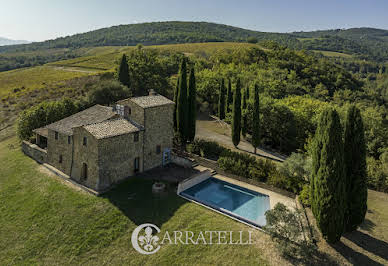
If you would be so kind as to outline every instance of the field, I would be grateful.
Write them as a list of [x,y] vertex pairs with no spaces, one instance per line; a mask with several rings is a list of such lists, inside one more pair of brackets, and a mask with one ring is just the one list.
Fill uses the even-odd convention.
[[70,187],[43,171],[41,166],[28,157],[23,155],[15,138],[0,142],[0,160],[2,164],[0,175],[0,251],[0,264],[41,264],[82,265],[86,264],[167,265],[177,264],[194,265],[245,265],[282,264],[286,263],[276,253],[268,236],[254,229],[252,238],[257,244],[247,246],[225,245],[165,245],[157,254],[147,256],[138,253],[131,247],[131,233],[137,225],[149,222],[158,225],[162,231],[187,230],[197,233],[202,230],[220,230],[247,231],[253,229],[224,216],[184,200],[172,192],[161,198],[153,196],[151,190],[152,181],[138,179],[129,181],[102,197],[96,197]]
[[[64,66],[93,68],[101,70],[109,70],[114,68],[117,64],[116,60],[117,60],[121,53],[127,53],[136,47],[132,46],[122,46],[110,47],[100,47],[94,48],[88,51],[88,56],[72,59],[54,62],[49,64],[50,65]],[[259,45],[246,43],[224,42],[218,42],[214,43],[198,43],[176,44],[166,45],[148,46],[144,46],[145,49],[157,49],[161,51],[172,51],[181,52],[187,54],[193,54],[210,55],[218,50],[227,49],[236,49],[250,47],[256,47]]]
[[353,56],[349,54],[337,52],[330,51],[316,50],[311,50],[315,52],[322,53],[324,56],[329,57],[333,57],[348,58],[348,59],[353,58]]

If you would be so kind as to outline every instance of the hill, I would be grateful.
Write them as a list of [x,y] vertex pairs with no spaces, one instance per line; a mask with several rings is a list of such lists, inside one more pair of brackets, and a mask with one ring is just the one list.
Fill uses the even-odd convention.
[[0,37],[0,46],[9,45],[23,44],[30,43],[29,41],[23,40],[14,40],[2,37]]
[[357,28],[345,30],[333,30],[308,32],[276,33],[254,31],[226,25],[206,22],[185,22],[174,21],[170,22],[156,22],[115,26],[41,42],[27,44],[4,46],[0,46],[0,72],[19,68],[39,65],[60,60],[84,56],[90,47],[113,46],[134,46],[140,43],[144,45],[180,44],[185,43],[222,42],[261,42],[265,45],[273,45],[267,41],[274,41],[282,45],[295,49],[317,50],[348,54],[357,59],[368,60],[383,62],[388,60],[388,31],[370,28]]

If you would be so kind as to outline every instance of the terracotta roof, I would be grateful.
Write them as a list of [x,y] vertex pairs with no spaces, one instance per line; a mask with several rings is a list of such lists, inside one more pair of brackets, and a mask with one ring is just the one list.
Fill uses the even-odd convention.
[[98,139],[107,138],[120,135],[136,132],[137,132],[143,129],[130,121],[127,121],[129,120],[122,118],[118,118],[120,119],[114,119],[105,121],[98,123],[83,126],[88,132]]
[[70,135],[74,134],[72,128],[100,122],[119,116],[115,112],[111,109],[113,108],[100,105],[95,105],[78,113],[77,113],[58,121],[53,123],[46,126],[49,129]]
[[149,95],[151,96],[146,96],[130,98],[131,101],[144,108],[166,105],[170,104],[174,104],[174,102],[165,97],[161,95]]

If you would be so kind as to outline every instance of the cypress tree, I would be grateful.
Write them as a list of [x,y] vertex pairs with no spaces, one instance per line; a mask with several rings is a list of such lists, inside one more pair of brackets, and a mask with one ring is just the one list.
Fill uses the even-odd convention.
[[173,117],[174,127],[175,133],[177,130],[177,102],[179,90],[179,76],[177,79],[176,89],[175,87],[174,94],[174,110]]
[[246,88],[243,92],[242,105],[242,109],[246,109],[247,105],[247,90]]
[[221,79],[220,90],[219,95],[218,112],[219,119],[222,120],[225,118],[225,90],[224,79]]
[[254,152],[256,155],[256,150],[257,148],[260,144],[260,122],[259,99],[259,90],[257,85],[256,83],[254,90],[254,97],[253,114],[252,133],[252,144],[254,148]]
[[237,79],[237,82],[235,91],[233,99],[233,108],[232,113],[233,111],[232,118],[233,118],[232,123],[232,140],[235,147],[237,147],[240,141],[241,127],[241,88],[240,79]]
[[346,208],[346,196],[344,158],[344,154],[341,123],[338,114],[335,110],[330,108],[325,110],[321,115],[319,123],[315,135],[312,150],[312,158],[313,162],[311,184],[311,205],[313,213],[316,219],[318,228],[320,229],[324,238],[330,243],[338,242],[344,230],[344,223]]
[[187,137],[189,141],[193,141],[195,137],[196,125],[196,87],[195,76],[194,67],[192,67],[190,73],[189,79],[188,96],[188,125],[187,133],[188,133]]
[[347,181],[346,179],[347,199],[347,209],[345,225],[345,231],[354,231],[364,220],[367,209],[367,184],[366,161],[366,148],[364,132],[364,127],[361,115],[359,109],[352,105],[348,110],[345,125],[344,143],[345,149],[344,162]]
[[183,58],[181,65],[180,71],[179,84],[179,88],[177,106],[177,130],[179,137],[179,139],[182,145],[187,141],[188,117],[188,112],[187,108],[188,108],[187,85],[187,75],[186,62],[186,58]]
[[120,64],[117,71],[117,75],[118,81],[129,88],[130,87],[130,83],[129,68],[125,53],[124,55],[123,53],[120,63]]
[[241,131],[244,138],[246,137],[247,131],[248,117],[247,112],[243,111],[242,118],[242,126]]
[[228,83],[227,96],[226,111],[227,113],[231,111],[230,109],[230,105],[231,106],[233,102],[233,98],[232,89],[231,80],[229,79]]

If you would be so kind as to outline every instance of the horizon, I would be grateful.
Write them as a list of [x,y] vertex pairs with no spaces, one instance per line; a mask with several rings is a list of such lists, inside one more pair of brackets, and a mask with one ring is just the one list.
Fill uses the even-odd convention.
[[200,0],[194,3],[189,2],[185,3],[175,0],[169,0],[162,3],[156,0],[145,0],[140,3],[131,1],[117,0],[108,4],[101,0],[86,0],[81,2],[70,0],[65,3],[46,0],[29,1],[21,0],[4,3],[0,11],[1,37],[13,40],[24,40],[36,42],[83,33],[103,28],[121,25],[174,21],[195,22],[205,22],[221,24],[262,32],[291,33],[291,32],[357,28],[367,28],[388,29],[388,22],[384,10],[388,10],[388,3],[378,0],[373,0],[366,3],[360,0],[354,1],[347,0],[340,2],[330,0],[323,3],[300,0],[291,4],[285,0],[280,0],[272,2],[248,0],[241,2],[215,0],[211,2]]
[[23,39],[15,39],[9,38],[6,36],[1,36],[0,34],[0,38],[4,38],[9,40],[12,41],[21,41],[30,43],[37,42],[42,42],[56,39],[74,35],[81,34],[94,31],[105,28],[109,28],[122,25],[130,25],[141,24],[154,23],[175,22],[183,22],[206,23],[210,23],[222,25],[230,26],[247,30],[258,31],[256,32],[277,33],[286,33],[290,34],[298,32],[313,32],[317,31],[340,30],[345,30],[357,28],[368,28],[382,30],[387,30],[388,32],[388,28],[379,28],[364,26],[357,27],[343,28],[328,28],[316,29],[307,31],[299,30],[285,32],[265,31],[261,31],[253,29],[239,27],[239,26],[209,21],[192,21],[176,20],[173,20],[169,21],[153,21],[143,22],[124,24],[119,24],[111,25],[100,28],[85,31],[81,32],[76,32],[72,34],[68,35],[59,36],[51,39],[39,40],[38,41]]

